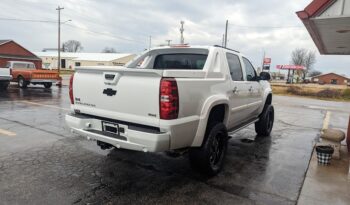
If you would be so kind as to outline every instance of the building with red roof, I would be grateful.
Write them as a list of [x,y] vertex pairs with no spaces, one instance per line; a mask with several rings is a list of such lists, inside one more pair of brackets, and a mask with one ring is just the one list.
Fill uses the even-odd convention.
[[321,54],[330,55],[350,55],[350,1],[346,0],[313,0],[304,10],[296,12],[299,18],[301,19]]
[[0,40],[0,67],[5,67],[7,62],[10,61],[21,61],[32,62],[35,64],[36,68],[41,68],[42,66],[42,59],[37,56],[19,44],[12,40]]

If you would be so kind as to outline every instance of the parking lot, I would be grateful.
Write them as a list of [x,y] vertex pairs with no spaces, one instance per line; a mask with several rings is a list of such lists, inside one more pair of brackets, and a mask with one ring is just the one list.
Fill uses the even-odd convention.
[[34,86],[22,90],[12,85],[8,91],[0,94],[0,198],[2,204],[111,204],[115,203],[126,204],[146,203],[169,204],[187,203],[210,204],[296,204],[302,186],[314,144],[323,126],[345,129],[350,110],[350,103],[332,102],[294,97],[274,96],[273,101],[276,116],[274,128],[270,138],[255,137],[254,127],[251,126],[232,135],[224,168],[218,176],[209,179],[192,170],[185,155],[174,158],[162,153],[145,153],[114,149],[110,150],[100,150],[96,143],[71,134],[64,121],[65,114],[69,112],[68,87],[46,89]]

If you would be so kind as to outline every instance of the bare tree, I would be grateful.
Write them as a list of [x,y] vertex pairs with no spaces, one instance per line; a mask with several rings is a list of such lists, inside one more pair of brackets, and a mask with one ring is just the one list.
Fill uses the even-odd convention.
[[112,47],[105,47],[102,51],[102,53],[117,53],[117,51]]
[[310,51],[306,49],[302,48],[298,48],[294,50],[291,55],[292,63],[292,64],[297,65],[301,65],[305,67],[305,70],[302,71],[303,79],[305,79],[306,76],[316,62],[316,56],[314,51]]
[[62,46],[62,50],[65,52],[79,52],[84,49],[83,48],[81,42],[80,42],[76,40],[69,40],[65,42],[64,42]]
[[304,61],[306,56],[308,52],[306,49],[296,48],[298,49],[293,50],[292,55],[291,53],[292,63],[294,65],[304,65]]
[[304,65],[306,69],[304,71],[304,76],[303,76],[305,80],[305,76],[312,70],[313,66],[316,62],[316,56],[314,51],[308,51],[305,57],[304,61]]
[[313,70],[309,71],[308,75],[309,77],[313,77],[319,75],[323,74],[322,73],[322,72],[316,70]]

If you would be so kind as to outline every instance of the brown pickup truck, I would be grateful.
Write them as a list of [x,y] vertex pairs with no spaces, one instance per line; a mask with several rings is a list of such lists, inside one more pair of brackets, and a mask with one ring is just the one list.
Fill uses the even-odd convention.
[[39,84],[44,85],[45,88],[51,88],[52,84],[56,84],[60,86],[62,80],[57,71],[53,71],[41,69],[36,68],[34,63],[30,62],[18,61],[8,61],[6,67],[11,69],[12,73],[12,78],[13,76],[12,82],[18,82],[18,86],[21,88],[25,88],[30,84],[35,84],[33,85]]

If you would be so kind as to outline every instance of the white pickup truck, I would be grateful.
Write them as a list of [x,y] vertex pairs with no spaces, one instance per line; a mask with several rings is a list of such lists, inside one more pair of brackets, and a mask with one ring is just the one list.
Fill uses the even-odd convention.
[[269,73],[262,73],[258,76],[250,61],[238,52],[217,46],[192,46],[182,45],[175,46],[155,48],[145,52],[123,67],[77,67],[75,74],[71,77],[69,91],[72,113],[66,115],[66,121],[72,132],[96,141],[101,148],[105,149],[113,147],[148,152],[173,151],[181,151],[188,150],[191,163],[195,169],[210,175],[216,175],[222,167],[228,144],[228,132],[235,132],[255,122],[256,133],[261,136],[269,136],[273,126],[274,118],[274,110],[272,104],[272,92],[268,81],[270,77]]
[[6,67],[1,67],[0,70],[0,91],[6,90],[7,89],[9,85],[11,80],[12,80],[11,69]]

